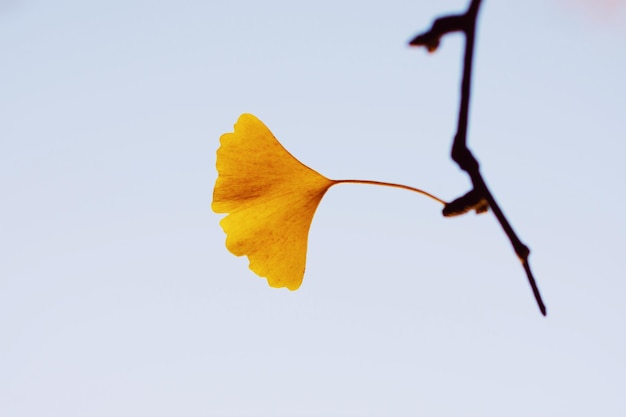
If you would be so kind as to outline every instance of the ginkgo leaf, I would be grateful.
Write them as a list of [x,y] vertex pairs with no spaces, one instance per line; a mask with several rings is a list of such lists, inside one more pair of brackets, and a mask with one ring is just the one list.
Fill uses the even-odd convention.
[[423,194],[443,204],[444,201],[422,190],[404,185],[364,180],[331,180],[301,163],[286,150],[260,120],[251,114],[242,114],[234,127],[234,132],[221,135],[216,164],[218,174],[213,195],[212,209],[217,213],[229,213],[219,222],[227,235],[226,248],[237,256],[246,255],[250,262],[248,267],[258,275],[266,278],[271,287],[286,287],[292,290],[298,289],[302,282],[305,269],[309,230],[317,207],[328,189],[337,183],[355,183],[387,186],[405,189]]
[[221,145],[217,152],[217,168],[219,175],[214,188],[212,208],[216,213],[229,213],[220,223],[227,235],[226,246],[236,256],[247,255],[250,261],[250,268],[260,276],[266,277],[271,287],[285,287],[295,291],[301,284],[305,270],[308,233],[315,212],[324,194],[335,182],[304,165],[290,154],[276,139],[267,127],[257,118],[250,114],[242,114],[237,122],[233,133],[224,134],[220,139]]

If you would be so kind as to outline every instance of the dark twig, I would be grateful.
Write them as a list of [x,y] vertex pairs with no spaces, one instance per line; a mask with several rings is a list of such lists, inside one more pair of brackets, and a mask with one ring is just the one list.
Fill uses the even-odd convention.
[[462,214],[473,209],[478,213],[486,211],[490,207],[510,241],[523,266],[537,303],[542,314],[546,316],[546,309],[532,273],[528,260],[530,250],[518,237],[489,190],[480,172],[479,164],[467,146],[467,133],[471,86],[471,79],[477,15],[481,4],[481,0],[472,0],[468,9],[464,14],[448,16],[436,19],[430,30],[417,36],[410,42],[410,46],[424,46],[431,52],[435,51],[439,44],[441,37],[449,33],[460,31],[464,32],[466,39],[463,73],[461,88],[461,99],[457,131],[452,148],[451,157],[469,175],[474,188],[468,193],[448,204],[443,211],[444,216],[452,216]]

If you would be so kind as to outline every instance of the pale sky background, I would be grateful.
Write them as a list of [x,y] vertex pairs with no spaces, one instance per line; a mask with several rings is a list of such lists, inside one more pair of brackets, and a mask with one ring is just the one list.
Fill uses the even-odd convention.
[[293,155],[330,178],[357,178],[406,183],[451,200],[469,190],[469,180],[448,157],[456,121],[463,41],[460,35],[447,37],[436,54],[406,47],[408,39],[429,27],[434,16],[465,9],[468,1],[152,1],[4,0],[0,8],[0,417],[270,416],[532,416],[626,416],[626,328],[625,217],[626,9],[623,2],[544,0],[484,2],[479,24],[469,142],[481,162],[485,178],[519,235],[532,248],[531,263],[548,308],[548,318],[541,317],[523,271],[493,215],[444,219],[436,203],[406,191],[351,185],[335,186],[324,198],[312,224],[306,276],[300,291],[274,290],[225,249],[220,217],[210,210],[219,135],[231,130],[241,112],[256,113]]

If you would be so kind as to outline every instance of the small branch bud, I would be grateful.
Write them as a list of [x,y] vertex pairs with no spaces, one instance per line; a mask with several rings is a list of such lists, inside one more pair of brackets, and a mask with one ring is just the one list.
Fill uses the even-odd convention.
[[487,201],[481,193],[475,189],[472,189],[471,191],[447,204],[445,206],[442,211],[443,217],[452,217],[464,214],[472,210],[476,210],[476,214],[480,214],[488,211],[489,205]]
[[437,49],[440,43],[440,40],[445,34],[465,30],[466,15],[454,15],[452,16],[446,16],[435,20],[430,30],[413,38],[409,43],[410,46],[424,46],[431,53]]

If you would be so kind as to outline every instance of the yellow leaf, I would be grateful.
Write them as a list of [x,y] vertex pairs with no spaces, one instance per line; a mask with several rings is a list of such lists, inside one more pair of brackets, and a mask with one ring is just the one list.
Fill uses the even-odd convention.
[[365,184],[399,188],[422,194],[442,204],[448,204],[435,196],[420,189],[404,185],[370,180],[331,180],[304,165],[289,153],[276,139],[270,131],[261,121],[251,114],[242,114],[234,127],[234,132],[221,135],[216,164],[219,173],[214,188],[212,208],[216,213],[229,213],[220,223],[227,235],[226,246],[236,256],[248,256],[250,269],[262,277],[266,277],[271,287],[286,287],[292,290],[300,288],[305,270],[308,234],[315,211],[327,190],[333,185],[342,183]]
[[329,179],[306,166],[291,155],[276,139],[270,131],[261,121],[251,114],[242,114],[235,125],[234,132],[222,135],[217,153],[217,163],[218,177],[214,188],[212,208],[216,213],[229,213],[220,223],[227,236],[226,245],[229,251],[238,256],[246,255],[250,262],[250,269],[262,277],[266,277],[271,287],[286,287],[293,291],[301,286],[305,269],[308,234],[314,214],[322,198],[328,189],[337,182]]

